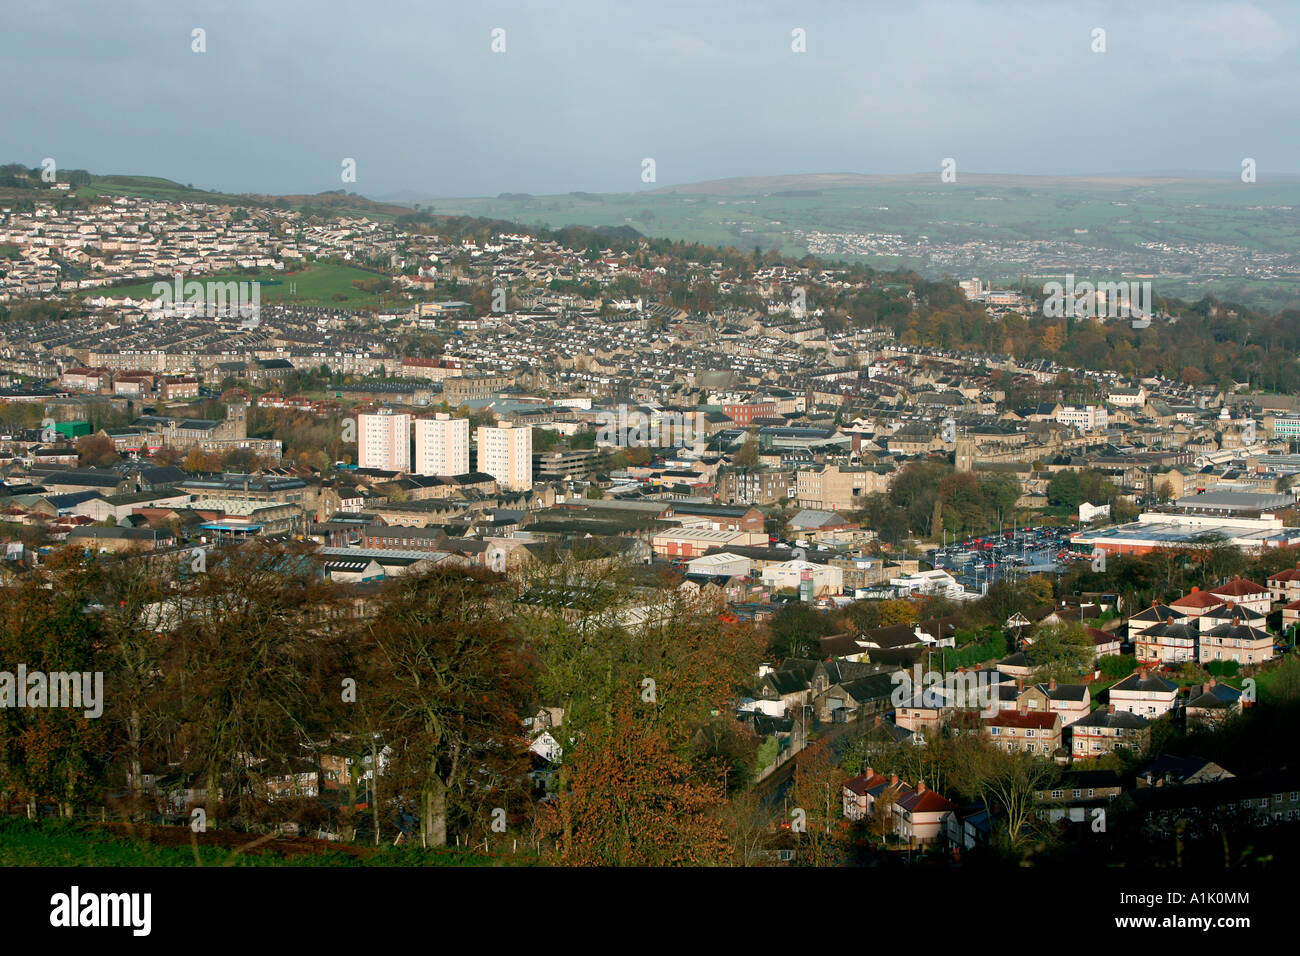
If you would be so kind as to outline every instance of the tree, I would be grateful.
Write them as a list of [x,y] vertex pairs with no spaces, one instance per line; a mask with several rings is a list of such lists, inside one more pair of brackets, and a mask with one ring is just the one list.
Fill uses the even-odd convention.
[[743,444],[733,455],[733,462],[738,469],[747,470],[754,468],[758,463],[759,448],[758,443],[754,436],[750,435],[745,440]]
[[[555,784],[554,812],[546,815],[544,831],[554,834],[561,859],[578,862],[613,852],[635,860],[651,857],[686,861],[671,830],[681,822],[670,814],[689,811],[699,817],[684,825],[702,840],[697,859],[709,857],[723,785],[736,783],[750,745],[747,736],[723,725],[733,721],[734,700],[765,654],[765,635],[748,624],[722,624],[712,606],[690,599],[673,588],[639,588],[633,585],[633,568],[621,563],[584,561],[572,552],[543,553],[521,570],[514,584],[519,596],[517,617],[528,647],[538,656],[538,698],[564,710],[564,761]],[[641,741],[648,767],[629,768],[628,740]],[[649,802],[630,801],[645,773],[656,774]],[[615,841],[611,850],[599,848],[605,838]],[[635,810],[638,820],[623,819]]]
[[841,811],[844,773],[836,766],[834,752],[828,740],[821,739],[805,748],[797,755],[790,798],[793,806],[803,811],[806,830],[804,840],[812,866],[825,866],[835,861],[845,835]]
[[911,624],[917,621],[917,612],[915,606],[909,601],[902,599],[887,599],[879,602],[879,626],[888,626],[900,624]]
[[783,605],[768,623],[770,646],[774,656],[782,658],[804,658],[816,655],[817,639],[835,633],[834,621],[826,614],[805,603],[797,602]]
[[528,681],[522,644],[497,603],[497,579],[488,573],[453,569],[404,576],[390,583],[377,616],[362,631],[363,678],[358,692],[373,695],[375,712],[397,750],[395,774],[410,781],[416,794],[423,846],[439,846],[447,843],[448,818],[455,809],[470,815],[486,806],[505,782],[524,776],[527,746],[518,717],[527,700]]
[[39,578],[31,577],[17,586],[0,589],[0,660],[16,671],[15,663],[24,663],[27,674],[26,707],[16,706],[17,685],[0,688],[0,698],[8,697],[0,708],[0,790],[33,805],[40,803],[58,804],[65,816],[96,794],[112,751],[108,724],[99,718],[85,694],[87,690],[104,705],[104,686],[87,688],[83,680],[74,681],[82,706],[38,706],[32,675],[43,674],[46,695],[54,695],[55,674],[87,675],[102,670],[96,659],[96,621],[85,610],[88,604],[88,575],[77,564],[78,556],[68,551],[52,554],[47,563],[51,577],[49,590]]
[[1035,629],[1025,652],[1034,671],[1035,679],[1041,681],[1056,679],[1066,681],[1077,679],[1090,665],[1094,657],[1095,645],[1081,624],[1074,621],[1062,621],[1041,625]]
[[1019,852],[1035,830],[1034,802],[1036,792],[1049,789],[1059,777],[1060,770],[1054,763],[1023,751],[1005,751],[980,738],[966,736],[954,750],[954,783],[958,790],[983,797],[987,806],[1000,813],[1001,831],[1011,852]]
[[93,566],[90,588],[96,603],[103,608],[99,616],[100,641],[108,668],[113,675],[115,691],[107,709],[107,717],[121,725],[125,736],[126,777],[134,814],[144,810],[143,772],[145,758],[159,742],[166,719],[162,693],[165,685],[163,667],[171,637],[163,633],[160,609],[178,582],[173,559],[130,555]]
[[566,763],[571,763],[570,788],[539,812],[539,825],[555,839],[554,861],[567,865],[644,866],[704,865],[724,862],[727,854],[726,830],[721,818],[723,804],[721,781],[712,784],[696,780],[688,762],[675,754],[663,727],[637,711],[635,687],[620,691],[607,724],[596,724]]
[[772,815],[752,790],[736,795],[727,804],[722,815],[733,865],[745,867],[763,865],[772,839],[773,825]]
[[94,434],[81,437],[77,443],[77,448],[79,463],[84,466],[105,466],[119,461],[120,457],[111,438],[103,434]]
[[252,544],[208,553],[205,570],[189,587],[170,596],[158,611],[159,621],[152,626],[171,635],[162,669],[167,676],[168,713],[182,773],[195,775],[205,794],[210,827],[223,803],[235,818],[250,824],[268,809],[273,778],[282,777],[336,724],[341,700],[337,660],[342,631],[329,625],[337,598],[316,576],[306,556],[274,547]]

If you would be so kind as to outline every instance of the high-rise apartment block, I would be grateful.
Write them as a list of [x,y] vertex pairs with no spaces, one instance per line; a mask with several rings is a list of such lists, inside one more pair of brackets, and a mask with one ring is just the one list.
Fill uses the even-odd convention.
[[411,417],[410,413],[381,408],[374,413],[362,413],[358,415],[358,467],[397,472],[409,472],[411,467],[410,443],[411,429]]
[[517,427],[507,421],[495,427],[481,426],[476,430],[478,465],[477,470],[493,476],[505,491],[526,491],[532,489],[532,433],[529,427]]
[[469,439],[469,423],[467,419],[453,417],[444,413],[438,413],[435,418],[415,418],[414,423],[415,473],[422,475],[447,476],[467,474],[470,470]]

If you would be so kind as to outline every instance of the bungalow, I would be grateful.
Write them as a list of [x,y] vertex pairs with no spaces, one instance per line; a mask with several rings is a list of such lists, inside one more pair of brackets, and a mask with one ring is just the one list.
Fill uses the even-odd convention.
[[1136,788],[1184,786],[1192,786],[1232,779],[1236,776],[1218,764],[1205,758],[1194,756],[1183,757],[1168,755],[1162,755],[1136,772],[1135,781]]
[[84,547],[95,552],[115,552],[137,550],[156,550],[173,546],[175,542],[174,534],[169,529],[156,529],[86,526],[71,530],[67,540],[70,545]]
[[1031,676],[1034,669],[1025,653],[1017,652],[996,663],[997,670],[1015,678],[1026,678]]

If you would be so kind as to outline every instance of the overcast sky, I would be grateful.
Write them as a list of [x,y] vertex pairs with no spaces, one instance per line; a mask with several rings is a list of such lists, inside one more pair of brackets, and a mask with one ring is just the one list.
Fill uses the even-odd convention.
[[[463,3],[320,0],[130,0],[124,3],[6,0],[0,37],[0,162],[55,160],[61,168],[158,175],[212,190],[283,193],[343,188],[369,195],[463,196],[642,189],[642,158],[655,159],[659,186],[735,176],[815,172],[936,173],[944,157],[955,157],[959,172],[1062,174],[1186,170],[1238,175],[1244,156],[1257,160],[1259,177],[1300,173],[1300,3],[1122,2],[948,2],[661,0],[475,0]],[[357,160],[356,184],[340,182],[341,160]],[[193,29],[206,30],[206,53],[191,52]],[[505,29],[505,53],[491,52],[493,28]],[[806,53],[791,51],[794,29],[806,30]],[[1097,27],[1105,29],[1106,53],[1092,52]]]

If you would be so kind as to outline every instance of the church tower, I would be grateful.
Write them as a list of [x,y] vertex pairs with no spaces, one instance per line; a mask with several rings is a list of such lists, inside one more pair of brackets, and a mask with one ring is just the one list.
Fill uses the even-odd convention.
[[957,473],[968,472],[973,470],[975,454],[975,442],[968,438],[962,437],[955,442],[954,462]]

